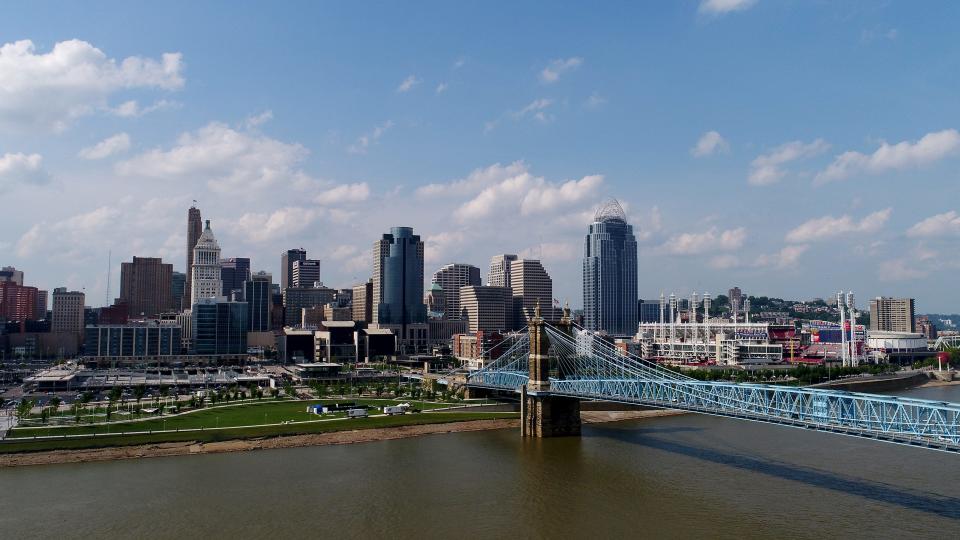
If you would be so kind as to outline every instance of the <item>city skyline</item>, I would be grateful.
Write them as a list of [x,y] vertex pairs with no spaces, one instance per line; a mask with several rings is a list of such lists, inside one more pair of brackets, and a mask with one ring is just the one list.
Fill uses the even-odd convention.
[[[223,5],[191,6],[182,31],[171,32],[180,19],[146,5],[96,12],[80,6],[23,6],[1,21],[0,81],[11,107],[0,104],[0,182],[11,210],[0,215],[2,264],[16,266],[40,290],[85,290],[88,305],[100,305],[106,294],[108,252],[113,252],[111,297],[117,296],[121,261],[157,256],[180,272],[185,268],[183,217],[192,200],[215,225],[224,257],[250,257],[252,268],[280,276],[278,253],[299,246],[322,261],[324,282],[335,289],[365,283],[372,271],[368,245],[392,226],[412,226],[425,241],[426,275],[452,261],[488,268],[490,257],[503,252],[541,260],[554,280],[554,296],[581,308],[582,235],[597,205],[612,195],[622,202],[639,244],[639,298],[655,298],[661,291],[721,293],[736,283],[755,294],[806,300],[853,288],[862,297],[916,297],[918,312],[956,312],[960,296],[946,285],[957,266],[947,256],[960,233],[956,204],[957,103],[946,89],[957,85],[956,46],[940,28],[954,17],[915,12],[908,4],[863,7],[754,3],[729,13],[686,2],[661,6],[597,7],[598,32],[576,33],[589,11],[557,7],[548,29],[537,29],[540,13],[528,5],[490,30],[504,42],[494,47],[478,31],[492,27],[493,15],[462,6],[377,7],[383,19],[415,21],[420,10],[433,12],[439,25],[430,41],[404,39],[406,29],[370,22],[367,6],[324,6],[270,11],[247,6],[230,9],[227,18],[249,30],[239,34],[208,22],[223,15]],[[360,43],[373,32],[398,45],[390,50],[342,45],[347,35]],[[148,29],[129,30],[114,22],[138,15],[153,22]],[[43,59],[98,75],[69,79]],[[275,37],[260,20],[284,24],[288,35]],[[244,67],[231,67],[230,53],[249,55]],[[442,54],[428,47],[438,38],[450,41]],[[809,65],[809,56],[833,59]]]

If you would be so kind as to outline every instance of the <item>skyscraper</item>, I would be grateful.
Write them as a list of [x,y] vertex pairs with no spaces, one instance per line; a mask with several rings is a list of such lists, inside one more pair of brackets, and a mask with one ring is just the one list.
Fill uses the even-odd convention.
[[460,289],[461,304],[467,320],[469,333],[484,332],[505,332],[514,329],[514,303],[511,289],[507,287],[479,286],[469,285]]
[[134,256],[132,262],[121,262],[121,273],[120,302],[126,304],[130,316],[134,318],[143,316],[149,318],[157,317],[161,313],[170,310],[172,297],[171,290],[173,268],[172,264],[164,264],[160,258],[152,257],[138,257]]
[[728,297],[731,313],[735,316],[740,313],[743,307],[743,295],[742,290],[738,287],[734,287],[728,290]]
[[372,322],[372,313],[373,285],[372,280],[368,280],[367,282],[353,287],[352,310],[352,319],[355,321],[368,323]]
[[221,297],[223,287],[221,278],[220,255],[221,250],[210,228],[210,220],[206,220],[205,228],[196,243],[193,254],[191,285],[191,307],[200,299]]
[[302,288],[309,287],[313,287],[315,283],[320,281],[320,260],[303,259],[305,260],[297,260],[293,261],[292,266],[291,281],[289,286]]
[[306,250],[299,248],[286,250],[281,256],[281,273],[280,286],[281,290],[285,289],[292,286],[293,278],[293,262],[301,260],[306,260],[307,254]]
[[65,287],[55,288],[53,293],[51,327],[52,332],[72,333],[81,338],[84,328],[84,311],[85,293],[77,291],[68,291]]
[[461,317],[460,291],[463,286],[481,286],[480,268],[469,264],[452,263],[443,266],[432,275],[432,283],[440,285],[444,292],[445,308],[446,317],[453,319]]
[[238,291],[242,292],[244,288],[244,283],[250,279],[250,258],[227,258],[221,260],[221,279],[223,283],[222,295],[229,298],[234,291]]
[[198,240],[202,233],[202,220],[200,210],[192,205],[188,211],[187,236],[186,273],[186,279],[184,293],[184,300],[181,301],[181,309],[189,309],[192,292],[192,277],[193,273],[192,269],[194,260],[194,248]]
[[532,316],[535,307],[539,304],[545,313],[550,313],[553,305],[552,280],[539,260],[531,259],[518,259],[510,263],[510,280],[513,297],[520,312],[516,314],[518,325]]
[[584,321],[586,330],[604,331],[611,335],[622,336],[632,335],[637,332],[638,318],[638,276],[637,245],[632,226],[627,223],[624,211],[616,200],[611,200],[599,208],[585,238],[583,269]]
[[235,354],[243,354],[247,352],[248,307],[246,302],[231,302],[208,297],[202,298],[193,304],[191,316],[193,350],[195,354],[218,355]]
[[491,260],[488,276],[487,285],[498,287],[510,287],[510,266],[512,261],[516,261],[518,257],[514,254],[502,254],[494,256]]
[[171,275],[171,283],[170,287],[172,299],[170,305],[173,310],[177,310],[182,309],[182,302],[184,297],[187,293],[186,286],[186,274],[181,272],[173,271]]
[[0,269],[0,282],[10,282],[15,283],[20,286],[23,286],[24,282],[24,276],[23,272],[18,270],[15,267],[7,266]]
[[910,332],[916,332],[915,317],[915,302],[913,298],[900,298],[878,297],[870,301],[870,330],[877,331]]
[[253,332],[266,332],[270,330],[271,294],[272,275],[266,272],[261,271],[253,274],[244,284],[244,299],[248,306],[249,317],[248,315],[249,330]]
[[424,245],[419,236],[413,234],[413,229],[409,227],[393,227],[390,232],[374,243],[373,251],[374,259],[373,291],[374,297],[374,322],[378,327],[396,329],[401,349],[414,350],[427,346],[427,327],[426,306],[423,302],[424,274]]

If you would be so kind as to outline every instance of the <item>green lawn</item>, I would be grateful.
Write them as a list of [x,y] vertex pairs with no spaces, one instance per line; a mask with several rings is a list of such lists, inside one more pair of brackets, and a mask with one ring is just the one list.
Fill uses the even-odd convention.
[[[298,422],[312,421],[346,415],[344,414],[319,416],[306,412],[307,405],[322,403],[353,402],[377,407],[405,402],[424,410],[449,406],[445,404],[414,402],[403,400],[381,399],[325,399],[306,401],[283,401],[267,400],[256,402],[201,409],[184,414],[123,422],[119,421],[106,425],[74,425],[47,427],[17,427],[10,431],[7,438],[18,438],[39,436],[89,434],[115,434],[120,432],[162,430],[192,429],[258,425],[279,423],[287,421]],[[370,414],[378,414],[375,410]]]
[[[438,412],[429,414],[414,414],[369,418],[364,418],[325,422],[300,423],[272,426],[261,426],[223,429],[206,431],[170,432],[136,435],[106,435],[93,438],[24,440],[0,443],[0,453],[10,453],[65,449],[97,448],[185,441],[210,442],[223,440],[256,438],[374,428],[445,423],[479,420],[511,418],[518,418],[518,413],[448,412]],[[303,403],[304,410],[307,403]]]

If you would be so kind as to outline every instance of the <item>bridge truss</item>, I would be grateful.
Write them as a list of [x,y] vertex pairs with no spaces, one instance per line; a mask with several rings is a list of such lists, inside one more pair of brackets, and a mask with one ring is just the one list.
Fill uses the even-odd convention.
[[[645,405],[789,426],[960,453],[960,404],[823,389],[756,384],[701,381],[625,353],[591,334],[574,329],[572,336],[550,325],[545,325],[550,341],[550,394],[585,399]],[[519,392],[529,379],[529,336],[519,339],[497,360],[468,376],[467,386]]]

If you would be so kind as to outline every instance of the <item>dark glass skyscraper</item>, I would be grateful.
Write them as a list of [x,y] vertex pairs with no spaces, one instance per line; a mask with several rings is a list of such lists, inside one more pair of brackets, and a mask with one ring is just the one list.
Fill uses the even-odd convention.
[[229,302],[217,300],[213,298],[203,298],[193,305],[192,314],[192,334],[194,353],[209,355],[242,354],[247,351],[248,307],[247,302]]
[[628,224],[622,208],[617,201],[611,200],[603,205],[597,212],[585,239],[583,267],[584,319],[585,329],[606,332],[611,335],[624,336],[637,333],[638,313],[638,276],[637,245],[632,226]]
[[376,308],[378,313],[377,322],[382,325],[393,325],[422,324],[427,322],[425,305],[423,301],[424,273],[424,245],[419,236],[413,234],[413,229],[409,227],[392,227],[390,234],[384,234],[380,241],[382,257],[381,261],[375,261],[374,278],[375,295],[379,300]]
[[272,278],[271,274],[262,271],[253,274],[244,284],[244,299],[248,305],[248,316],[249,330],[253,332],[265,332],[270,330],[271,298],[271,292]]
[[221,260],[221,279],[223,283],[222,290],[223,296],[229,298],[234,291],[243,291],[244,283],[250,279],[250,258],[228,258]]

